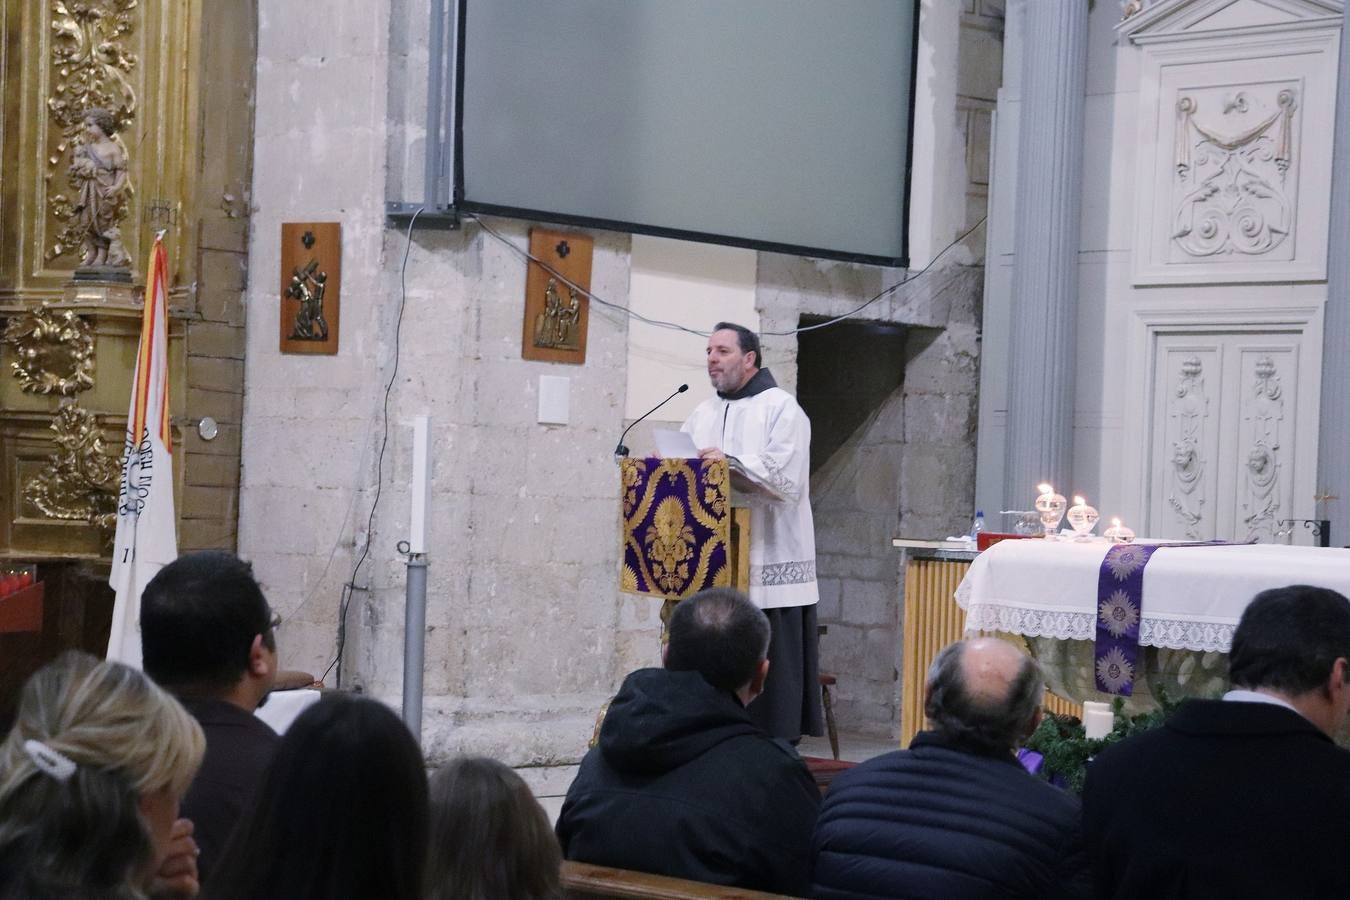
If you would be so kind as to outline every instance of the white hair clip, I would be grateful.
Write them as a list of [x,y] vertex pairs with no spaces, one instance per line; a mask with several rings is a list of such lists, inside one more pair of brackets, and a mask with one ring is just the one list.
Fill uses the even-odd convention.
[[30,739],[23,742],[23,749],[38,769],[50,776],[63,783],[69,780],[76,772],[77,764],[69,758],[53,749],[41,741]]

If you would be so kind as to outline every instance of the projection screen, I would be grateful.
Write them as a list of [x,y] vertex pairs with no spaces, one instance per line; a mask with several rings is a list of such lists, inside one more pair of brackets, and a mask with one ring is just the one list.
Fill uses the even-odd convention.
[[891,265],[907,265],[907,215],[918,0],[461,0],[456,88],[455,205],[461,209]]

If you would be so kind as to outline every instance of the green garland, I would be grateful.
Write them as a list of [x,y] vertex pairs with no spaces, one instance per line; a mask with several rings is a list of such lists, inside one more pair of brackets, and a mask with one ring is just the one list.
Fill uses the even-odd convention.
[[1045,758],[1038,775],[1047,781],[1059,776],[1075,794],[1081,794],[1086,773],[1086,767],[1091,758],[1104,749],[1129,737],[1159,727],[1178,705],[1180,701],[1172,701],[1163,691],[1157,691],[1159,707],[1149,712],[1127,717],[1123,711],[1123,698],[1117,696],[1112,703],[1114,728],[1102,739],[1087,739],[1081,720],[1072,716],[1062,716],[1048,713],[1024,745],[1026,749],[1040,753]]

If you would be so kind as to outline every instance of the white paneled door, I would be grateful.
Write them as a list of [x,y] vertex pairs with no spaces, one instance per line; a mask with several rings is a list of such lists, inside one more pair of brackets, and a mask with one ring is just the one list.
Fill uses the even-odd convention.
[[1300,433],[1298,419],[1302,331],[1190,331],[1183,333],[1156,332],[1152,394],[1148,534],[1172,538],[1310,542],[1305,529],[1281,525],[1281,520],[1312,517],[1312,472],[1306,471],[1312,446],[1302,447],[1299,442],[1316,439]]

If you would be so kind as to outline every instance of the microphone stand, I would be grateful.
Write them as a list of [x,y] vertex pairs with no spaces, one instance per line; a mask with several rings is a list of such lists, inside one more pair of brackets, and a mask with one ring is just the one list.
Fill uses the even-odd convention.
[[639,423],[657,411],[677,395],[688,390],[689,386],[687,383],[679,386],[674,392],[636,420],[623,431],[614,451],[615,460],[628,457],[630,453],[629,449],[623,442],[629,432]]

